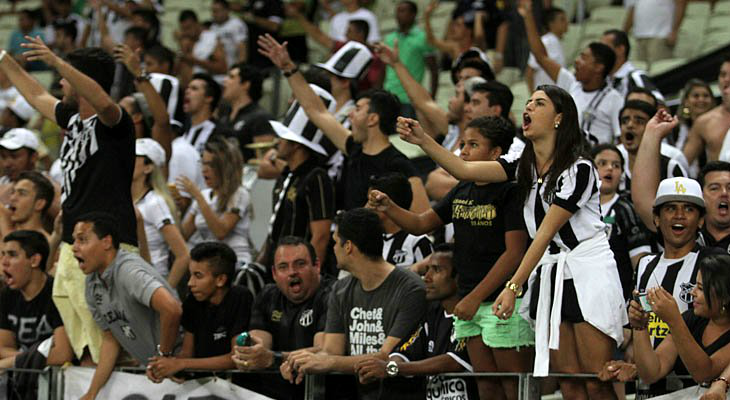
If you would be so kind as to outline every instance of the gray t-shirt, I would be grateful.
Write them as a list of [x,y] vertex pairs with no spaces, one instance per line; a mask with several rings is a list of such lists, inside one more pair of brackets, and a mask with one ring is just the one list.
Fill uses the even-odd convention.
[[91,314],[102,330],[110,330],[121,346],[142,364],[146,365],[149,358],[157,354],[156,348],[160,337],[160,327],[159,314],[151,308],[151,300],[153,293],[162,286],[175,296],[175,292],[154,268],[138,255],[120,249],[112,263],[102,274],[95,272],[87,276],[85,295]]
[[411,271],[395,268],[378,288],[370,291],[363,290],[359,280],[351,276],[337,281],[334,285],[328,303],[326,333],[345,333],[346,340],[345,355],[361,355],[379,351],[388,336],[399,338],[407,337],[415,331],[424,316],[427,304],[425,297],[425,287],[421,279]]

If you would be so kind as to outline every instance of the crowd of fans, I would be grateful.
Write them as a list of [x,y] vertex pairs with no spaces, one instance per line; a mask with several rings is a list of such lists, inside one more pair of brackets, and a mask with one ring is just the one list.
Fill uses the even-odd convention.
[[[566,13],[544,1],[457,0],[446,32],[436,32],[431,20],[440,5],[435,1],[422,10],[410,0],[393,3],[396,30],[383,36],[369,0],[211,1],[211,21],[203,21],[190,9],[179,12],[178,27],[162,26],[163,0],[43,0],[40,10],[28,9],[18,0],[11,7],[19,22],[0,54],[0,202],[0,272],[0,369],[71,364],[95,368],[85,399],[97,398],[116,366],[142,366],[151,381],[193,379],[208,371],[242,370],[233,383],[276,399],[304,397],[304,381],[311,374],[329,398],[402,399],[445,398],[518,399],[518,378],[443,376],[447,372],[476,372],[592,374],[593,378],[542,379],[543,394],[559,389],[565,399],[623,399],[628,392],[645,399],[697,384],[710,384],[704,399],[724,399],[730,384],[730,78],[730,56],[718,71],[719,105],[708,82],[691,78],[680,95],[675,115],[647,74],[630,63],[631,45],[646,64],[671,56],[687,1],[627,0],[626,21],[581,49],[571,68],[560,41],[570,25]],[[255,179],[275,180],[263,246],[252,241],[252,192]],[[521,115],[512,114],[514,93],[495,78],[506,66],[521,67],[531,94]],[[261,101],[265,80],[283,80],[293,96],[282,116]],[[12,372],[1,388],[11,398],[33,398],[38,388],[32,375]],[[449,71],[455,88],[445,110],[436,100],[440,70]],[[416,164],[390,143],[396,134],[428,155]],[[324,62],[312,61],[308,42],[318,43],[330,52]],[[54,81],[45,88],[30,73],[51,70]],[[175,52],[160,43],[166,30],[174,30]],[[328,32],[318,23],[328,17]]]

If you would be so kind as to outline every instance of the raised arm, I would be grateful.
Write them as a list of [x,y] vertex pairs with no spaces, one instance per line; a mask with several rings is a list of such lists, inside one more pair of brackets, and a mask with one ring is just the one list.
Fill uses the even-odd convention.
[[273,64],[283,71],[287,79],[294,95],[312,122],[321,129],[339,150],[346,154],[346,142],[351,133],[329,112],[322,101],[310,87],[291,59],[286,48],[287,42],[280,44],[271,36],[267,34],[258,38],[259,53],[269,58]]
[[538,63],[553,81],[556,82],[561,69],[560,64],[550,58],[546,49],[542,41],[535,21],[532,12],[531,0],[520,0],[518,11],[524,20],[530,50]]
[[417,213],[404,209],[392,202],[388,195],[377,190],[371,190],[368,197],[367,207],[384,213],[390,218],[400,227],[406,231],[414,235],[421,235],[426,234],[443,225],[443,222],[432,208],[422,213]]
[[0,51],[0,69],[28,102],[46,118],[56,123],[55,114],[55,106],[58,100],[54,97],[39,83],[13,59],[13,57],[7,54],[5,50]]
[[122,114],[121,109],[98,83],[88,76],[84,74],[56,55],[48,48],[40,37],[33,38],[26,36],[28,42],[21,45],[30,50],[23,53],[29,61],[42,61],[58,71],[61,76],[66,79],[71,86],[75,89],[76,93],[89,103],[96,113],[100,121],[107,126],[114,126],[119,123]]
[[440,107],[434,100],[429,91],[418,82],[413,77],[399,58],[398,49],[398,43],[396,38],[393,49],[382,43],[375,43],[374,50],[385,64],[392,67],[416,110],[420,112],[429,119],[436,131],[428,133],[434,135],[443,134],[447,132],[449,122],[447,112]]
[[334,40],[317,26],[307,19],[298,9],[296,4],[285,4],[286,15],[296,20],[302,27],[307,35],[327,49],[333,49],[335,44]]
[[447,54],[453,58],[456,58],[459,54],[459,50],[456,44],[437,38],[433,31],[431,24],[431,15],[438,6],[438,0],[433,0],[427,7],[424,12],[424,25],[427,41],[432,46],[436,48],[440,51]]
[[660,148],[662,139],[671,132],[678,123],[677,118],[670,115],[665,110],[660,110],[648,123],[644,132],[640,147],[638,151],[634,165],[634,171],[642,171],[633,175],[631,185],[631,196],[637,213],[649,230],[656,231],[654,223],[652,209],[660,179]]
[[411,119],[398,117],[397,130],[402,139],[410,143],[418,145],[437,163],[457,179],[461,180],[494,183],[507,181],[508,177],[501,164],[496,161],[464,161],[440,145],[423,131],[418,121]]

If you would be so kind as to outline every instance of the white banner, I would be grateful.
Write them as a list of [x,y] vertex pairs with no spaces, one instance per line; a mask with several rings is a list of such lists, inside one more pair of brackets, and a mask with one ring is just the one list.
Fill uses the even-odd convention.
[[[145,375],[134,374],[121,372],[113,372],[107,383],[97,397],[97,399],[132,399],[136,400],[155,399],[181,400],[190,398],[225,399],[270,400],[270,398],[232,384],[226,380],[214,378],[187,381],[182,384],[178,384],[167,379],[160,384],[156,384],[147,379]],[[63,370],[64,376],[64,399],[73,400],[78,399],[85,394],[90,384],[95,369],[79,367],[71,367]]]
[[707,390],[706,388],[702,388],[699,386],[693,386],[688,388],[687,388],[664,395],[652,398],[652,400],[695,400],[700,398]]

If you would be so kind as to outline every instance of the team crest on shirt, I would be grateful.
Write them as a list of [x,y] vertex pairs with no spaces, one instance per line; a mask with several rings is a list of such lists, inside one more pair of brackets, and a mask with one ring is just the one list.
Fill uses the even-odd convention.
[[234,130],[237,131],[241,131],[245,124],[245,121],[241,120],[241,121],[236,122],[233,127]]
[[689,282],[685,282],[680,284],[680,289],[681,291],[679,297],[682,301],[688,304],[692,304],[694,296],[691,293],[695,285]]
[[122,331],[125,336],[130,340],[134,340],[136,339],[136,335],[132,329],[129,325],[123,325],[121,328]]
[[292,186],[287,191],[286,195],[287,199],[291,202],[295,202],[295,200],[297,196],[297,192],[296,188]]
[[299,320],[299,324],[303,327],[307,327],[311,325],[313,321],[313,310],[311,309],[306,309],[308,310],[304,310],[300,316]]
[[283,313],[281,311],[275,310],[273,310],[271,316],[271,321],[274,322],[279,322],[281,319]]
[[402,250],[396,250],[392,258],[392,259],[395,264],[400,264],[406,261],[406,259],[408,254],[406,251]]

